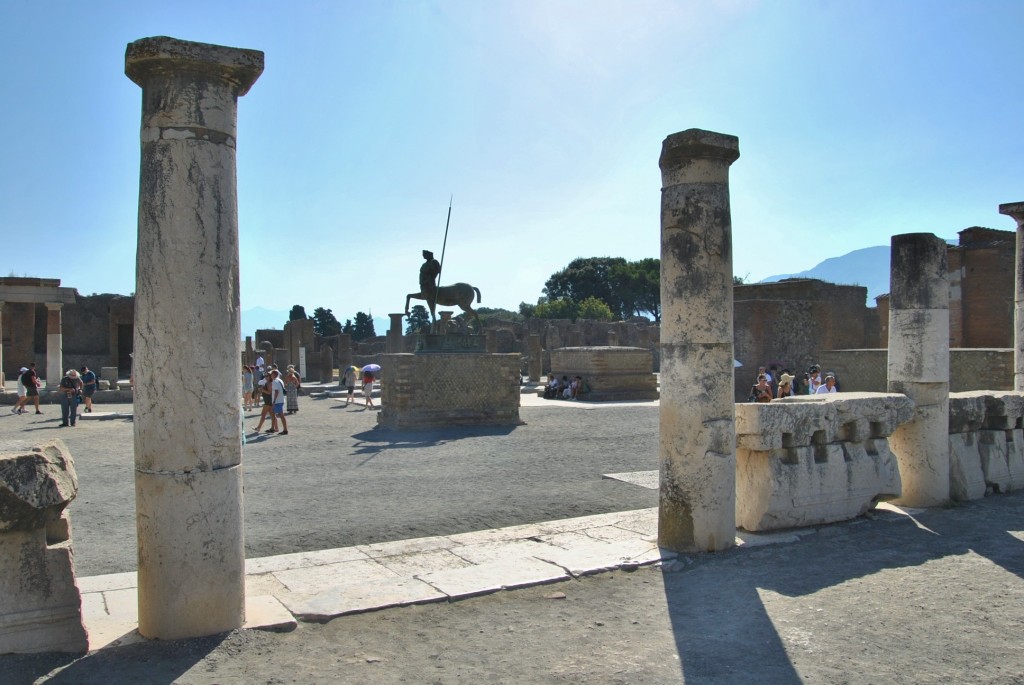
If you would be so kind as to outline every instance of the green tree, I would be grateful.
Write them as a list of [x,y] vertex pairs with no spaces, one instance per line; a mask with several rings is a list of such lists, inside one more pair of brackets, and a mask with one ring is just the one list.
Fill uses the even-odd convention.
[[518,322],[523,320],[524,316],[519,312],[515,312],[507,309],[501,308],[478,307],[476,310],[482,322],[493,321],[498,320],[503,321]]
[[342,328],[342,333],[350,335],[354,334],[354,327],[353,323],[351,319],[347,319],[345,323]]
[[291,309],[289,315],[289,321],[298,320],[303,320],[308,318],[305,311],[303,306],[296,304]]
[[313,317],[314,325],[313,323],[314,332],[320,336],[327,337],[337,335],[342,332],[342,327],[340,323],[333,314],[331,309],[327,309],[319,307],[314,310]]
[[645,312],[650,313],[656,322],[660,322],[660,258],[647,258],[613,266],[610,272],[610,278],[615,296],[622,304],[622,318],[635,315],[642,316]]
[[414,305],[411,309],[409,316],[406,317],[407,325],[405,333],[408,335],[419,333],[429,328],[431,323],[429,313],[425,306],[421,305]]
[[577,312],[577,318],[584,319],[602,321],[611,321],[616,318],[612,311],[605,302],[595,297],[589,297],[579,304]]
[[374,329],[374,324],[371,316],[362,312],[356,312],[352,335],[353,341],[361,341],[371,337],[377,336]]
[[623,308],[622,303],[616,293],[612,279],[612,270],[614,266],[627,264],[625,258],[595,257],[573,259],[566,268],[554,274],[546,281],[543,291],[549,300],[570,300],[579,304],[591,296],[606,302],[615,315],[621,316]]
[[534,318],[536,315],[536,305],[527,303],[526,301],[520,303],[519,308],[519,312],[521,316],[525,319]]
[[535,317],[545,319],[569,319],[574,320],[577,318],[579,306],[574,300],[566,298],[554,299],[538,302],[535,309]]

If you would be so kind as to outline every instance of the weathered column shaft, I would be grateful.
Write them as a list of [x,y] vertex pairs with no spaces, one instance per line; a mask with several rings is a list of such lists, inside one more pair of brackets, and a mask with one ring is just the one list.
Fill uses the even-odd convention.
[[888,351],[888,392],[907,394],[916,404],[914,419],[896,429],[889,439],[891,450],[897,456],[902,484],[902,494],[895,502],[908,506],[937,506],[949,500],[949,433],[948,429],[949,365],[949,301],[946,242],[933,235],[919,233],[893,236],[891,244],[891,276]]
[[998,207],[1000,213],[1012,217],[1017,223],[1016,231],[1014,309],[1014,391],[1024,391],[1024,202],[1002,204]]
[[125,73],[142,88],[141,163],[135,313],[135,449],[138,550],[139,631],[148,638],[175,639],[207,635],[240,627],[244,621],[244,558],[242,512],[241,419],[239,272],[235,149],[237,98],[245,94],[263,70],[263,53],[154,36],[127,45]]
[[731,224],[728,177],[729,167],[739,156],[737,137],[693,129],[666,137],[662,148],[661,263],[662,342],[661,353],[659,546],[676,551],[719,551],[735,545],[735,419],[733,377],[733,286]]
[[61,310],[63,305],[59,303],[46,303],[47,313],[47,350],[46,373],[47,388],[51,390],[55,388],[64,374],[62,352],[62,329]]
[[351,334],[338,334],[338,353],[339,375],[338,387],[344,387],[344,375],[345,369],[352,365],[352,357]]

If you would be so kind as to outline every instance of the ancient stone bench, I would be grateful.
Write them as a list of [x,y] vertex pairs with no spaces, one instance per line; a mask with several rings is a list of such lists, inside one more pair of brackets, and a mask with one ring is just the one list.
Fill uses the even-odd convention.
[[958,501],[977,499],[994,492],[1003,493],[1024,487],[1024,393],[1014,392],[973,391],[949,394],[950,497]]

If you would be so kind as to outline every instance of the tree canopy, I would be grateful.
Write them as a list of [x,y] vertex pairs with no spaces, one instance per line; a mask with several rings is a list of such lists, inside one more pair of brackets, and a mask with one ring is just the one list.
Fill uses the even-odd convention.
[[428,329],[431,323],[429,313],[425,306],[417,304],[412,307],[409,314],[406,318],[407,325],[405,333],[407,335],[419,333],[425,329]]
[[289,321],[298,320],[303,320],[308,318],[305,311],[304,307],[300,305],[296,304],[291,309],[289,313]]
[[526,317],[553,318],[595,318],[590,315],[603,316],[603,310],[590,308],[585,314],[578,308],[590,298],[605,304],[610,312],[610,319],[622,319],[650,314],[656,321],[660,321],[660,260],[653,257],[630,262],[623,258],[594,257],[573,259],[566,268],[555,273],[546,281],[543,291],[545,296],[539,299],[537,305],[520,304],[520,314]]
[[361,312],[357,312],[355,316],[355,321],[351,333],[353,341],[361,341],[371,337],[375,337],[376,334],[372,317],[365,313]]
[[325,337],[337,335],[342,332],[342,327],[339,321],[333,314],[331,309],[326,309],[322,307],[318,307],[314,311],[312,318],[314,322],[313,326],[315,334]]

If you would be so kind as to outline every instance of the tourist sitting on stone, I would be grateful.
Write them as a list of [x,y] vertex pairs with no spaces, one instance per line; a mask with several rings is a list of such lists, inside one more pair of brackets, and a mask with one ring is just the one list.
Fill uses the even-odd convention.
[[548,384],[545,386],[543,398],[547,399],[551,399],[558,396],[559,388],[559,382],[557,376],[550,374]]
[[814,365],[810,367],[808,374],[808,394],[816,394],[818,389],[822,383],[820,372],[820,367]]
[[571,384],[571,399],[578,400],[580,395],[584,392],[584,385],[583,380],[581,376],[577,375]]

